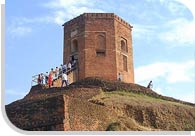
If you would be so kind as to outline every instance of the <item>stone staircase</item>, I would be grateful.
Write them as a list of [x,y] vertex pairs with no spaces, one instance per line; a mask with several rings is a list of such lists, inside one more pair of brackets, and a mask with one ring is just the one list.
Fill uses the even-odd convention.
[[[74,68],[66,72],[68,76],[68,80],[69,84],[70,84],[77,81],[78,79],[78,68],[77,67],[75,68],[74,66]],[[61,87],[62,81],[61,75],[60,74],[58,78],[53,80],[53,86],[51,87]],[[36,76],[32,76],[32,79],[31,86],[34,86],[38,84],[37,82],[38,76],[39,75],[34,75]],[[48,84],[42,84],[45,88],[49,88]]]
[[[68,80],[69,84],[70,84],[77,81],[78,79],[78,69],[76,69],[74,70],[70,72],[69,72],[68,76]],[[54,80],[53,83],[53,87],[61,87],[62,81],[61,75],[59,78]],[[46,85],[47,87],[49,86],[47,85]]]

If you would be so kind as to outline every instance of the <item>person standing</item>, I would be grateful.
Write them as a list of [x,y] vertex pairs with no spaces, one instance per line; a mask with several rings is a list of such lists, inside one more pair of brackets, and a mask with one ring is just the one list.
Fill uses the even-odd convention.
[[55,79],[55,72],[52,67],[51,70],[49,74],[53,75],[52,76],[52,80]]
[[58,67],[56,67],[55,72],[55,79],[57,79],[59,74],[59,70]]
[[152,89],[153,85],[152,80],[151,80],[148,85],[147,88]]
[[50,72],[49,74],[48,81],[49,89],[52,85],[53,79],[53,74]]
[[41,84],[43,84],[44,77],[42,72],[40,76]]
[[72,70],[71,69],[71,62],[69,62],[68,65],[68,71]]
[[67,67],[66,64],[62,65],[61,63],[61,68],[63,73],[66,72]]
[[62,83],[61,87],[65,86],[64,85],[65,82],[66,86],[66,88],[69,84],[68,81],[68,77],[66,73],[63,73],[62,76]]
[[49,78],[48,72],[46,72],[45,77],[45,84],[48,84],[48,76]]
[[60,66],[59,71],[58,79],[59,78],[62,76],[62,70]]

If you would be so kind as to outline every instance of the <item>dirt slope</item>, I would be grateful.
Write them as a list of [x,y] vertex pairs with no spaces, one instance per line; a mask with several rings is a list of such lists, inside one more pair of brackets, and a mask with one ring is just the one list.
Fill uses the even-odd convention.
[[87,78],[71,85],[67,88],[44,88],[44,86],[34,86],[29,93],[22,99],[12,103],[6,106],[7,115],[12,123],[21,129],[30,130],[60,130],[64,131],[73,130],[98,130],[102,131],[109,130],[107,131],[138,130],[195,130],[195,105],[191,103],[185,102],[160,95],[151,90],[139,85],[133,84],[129,84],[118,82],[105,81],[97,78]]

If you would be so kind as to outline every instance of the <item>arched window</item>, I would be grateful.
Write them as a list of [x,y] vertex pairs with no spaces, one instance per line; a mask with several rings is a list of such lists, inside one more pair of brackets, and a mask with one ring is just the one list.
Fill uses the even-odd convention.
[[126,42],[123,40],[121,40],[121,51],[124,52],[128,52],[128,50]]
[[106,52],[106,39],[104,35],[97,35],[96,42],[97,42],[96,45],[96,55],[99,56],[105,56]]
[[71,49],[71,53],[79,52],[78,51],[78,41],[77,40],[73,40],[72,42]]

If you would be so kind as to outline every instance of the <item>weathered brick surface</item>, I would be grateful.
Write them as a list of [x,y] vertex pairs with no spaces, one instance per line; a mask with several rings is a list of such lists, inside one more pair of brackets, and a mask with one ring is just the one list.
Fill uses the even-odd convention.
[[13,124],[19,128],[26,130],[63,130],[63,125],[59,125],[62,124],[63,124],[64,114],[64,110],[63,105],[64,107],[64,101],[62,96],[59,96],[50,98],[45,99],[35,100],[30,100],[22,101],[18,103],[14,103],[8,106],[6,106],[6,112],[8,117]]
[[87,100],[100,93],[100,89],[99,91],[96,86],[96,88],[80,88],[70,87],[58,88],[60,87],[46,88],[45,86],[41,85],[36,85],[38,86],[33,86],[28,94],[22,99],[12,103],[6,106],[6,112],[9,119],[15,126],[19,128],[24,130],[43,131],[53,131],[76,130],[76,128],[71,126],[76,124],[83,127],[77,129],[80,130],[83,128],[83,130],[91,130],[92,128],[90,129],[85,126],[88,124],[83,124],[79,119],[78,122],[72,122],[72,117],[70,117],[69,114],[72,116],[72,114],[78,115],[81,113],[71,113],[76,111],[76,109],[74,109],[73,105],[69,105],[73,103],[73,100],[79,99],[79,102],[81,105],[84,104],[88,105],[93,106],[93,105],[88,104]]
[[[106,79],[113,80],[117,80],[118,73],[121,73],[123,81],[129,83],[134,83],[133,55],[132,42],[132,38],[131,34],[132,26],[116,15],[112,13],[85,13],[69,21],[64,24],[64,54],[63,59],[66,64],[69,60],[71,55],[75,55],[78,59],[78,75],[76,80],[81,79],[88,77],[100,77]],[[101,49],[105,54],[105,56],[99,56],[95,53],[99,51],[98,44],[98,36],[102,36],[105,40],[105,49]],[[121,49],[121,40],[125,39],[127,47],[129,52],[123,53]],[[78,42],[78,52],[71,53],[71,49],[75,40]],[[123,55],[127,56],[127,71],[124,71],[123,66]]]

